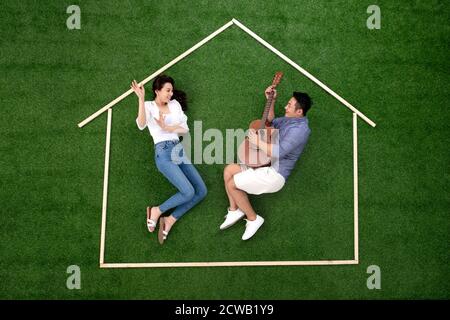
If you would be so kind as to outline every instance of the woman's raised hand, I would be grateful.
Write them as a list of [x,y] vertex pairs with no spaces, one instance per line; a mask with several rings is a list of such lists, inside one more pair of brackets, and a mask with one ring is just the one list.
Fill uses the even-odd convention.
[[131,84],[131,87],[137,96],[141,99],[145,99],[145,90],[143,85],[139,85],[136,81],[137,80],[133,80]]

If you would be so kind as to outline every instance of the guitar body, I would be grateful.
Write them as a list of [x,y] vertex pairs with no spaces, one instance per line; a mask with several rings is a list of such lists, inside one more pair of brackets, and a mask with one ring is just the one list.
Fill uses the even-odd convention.
[[[266,153],[257,148],[257,147],[249,142],[248,138],[246,138],[241,144],[238,149],[238,158],[240,162],[248,166],[254,168],[268,166],[271,164],[271,158],[266,155]],[[259,139],[265,142],[271,143],[275,140],[275,136],[279,131],[273,127],[267,126],[263,129],[260,129],[261,125],[261,120],[258,119],[251,122],[249,127],[257,132]]]

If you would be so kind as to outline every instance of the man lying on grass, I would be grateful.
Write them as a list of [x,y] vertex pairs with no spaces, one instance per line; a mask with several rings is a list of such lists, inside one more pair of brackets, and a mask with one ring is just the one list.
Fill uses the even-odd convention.
[[295,91],[285,107],[285,115],[274,119],[274,107],[276,96],[276,91],[272,85],[265,90],[266,99],[269,99],[269,94],[273,96],[268,116],[268,120],[274,128],[278,130],[278,144],[272,144],[259,139],[254,131],[250,131],[248,137],[250,142],[276,161],[267,166],[254,169],[243,164],[228,164],[224,170],[224,183],[229,202],[228,212],[225,220],[219,228],[223,230],[231,226],[244,217],[246,217],[246,228],[241,240],[248,240],[254,235],[264,222],[263,218],[255,212],[248,198],[248,194],[256,194],[273,193],[281,190],[300,156],[308,140],[310,132],[306,115],[312,104],[310,97],[305,93]]

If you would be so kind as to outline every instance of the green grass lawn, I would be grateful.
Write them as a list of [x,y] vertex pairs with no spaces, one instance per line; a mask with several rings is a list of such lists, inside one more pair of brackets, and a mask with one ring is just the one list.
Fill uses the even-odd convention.
[[[450,298],[449,277],[449,112],[447,108],[449,77],[449,6],[440,1],[283,1],[85,1],[71,2],[3,1],[0,7],[0,70],[1,124],[0,197],[2,205],[0,227],[0,299],[138,299],[377,299]],[[358,119],[359,157],[359,264],[346,266],[131,269],[99,269],[99,252],[106,124],[106,113],[80,129],[78,123],[127,90],[132,79],[140,81],[229,21],[236,18],[339,94],[378,124],[375,128]],[[227,200],[222,182],[224,164],[196,165],[209,189],[208,197],[181,219],[163,247],[145,229],[145,207],[161,203],[176,191],[157,170],[153,158],[154,147],[148,132],[136,128],[137,98],[132,94],[113,108],[105,262],[269,261],[274,260],[353,260],[353,175],[352,112],[234,25],[167,71],[176,81],[176,86],[187,92],[189,98],[188,123],[192,131],[195,121],[202,121],[203,129],[246,128],[251,120],[260,117],[265,102],[263,93],[276,71],[283,71],[276,113],[280,115],[293,90],[307,91],[315,102],[308,116],[312,133],[308,145],[282,192],[251,197],[255,208],[267,221],[253,239],[243,243],[244,221],[221,233],[218,228],[226,212]],[[77,3],[81,9],[81,30],[66,29],[66,7]],[[381,30],[370,30],[366,27],[367,7],[373,3],[381,7]],[[82,290],[66,289],[67,269],[71,264],[80,266]],[[381,290],[368,290],[366,283],[370,264],[381,268]],[[152,98],[147,84],[147,101]]]

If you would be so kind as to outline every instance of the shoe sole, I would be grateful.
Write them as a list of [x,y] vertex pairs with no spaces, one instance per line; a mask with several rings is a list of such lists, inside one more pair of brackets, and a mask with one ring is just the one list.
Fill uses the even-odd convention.
[[234,222],[225,227],[221,228],[219,227],[220,230],[225,230],[236,224],[237,222],[243,219],[245,215],[243,216]]
[[161,245],[163,244],[165,240],[164,239],[164,235],[162,231],[165,229],[165,218],[161,217],[159,222],[160,226],[158,233],[158,240]]

